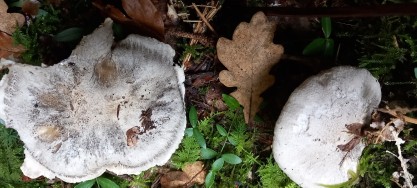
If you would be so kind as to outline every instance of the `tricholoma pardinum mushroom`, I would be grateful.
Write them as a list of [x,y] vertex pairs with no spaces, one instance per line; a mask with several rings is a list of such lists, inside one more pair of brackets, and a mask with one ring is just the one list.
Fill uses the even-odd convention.
[[291,179],[302,187],[312,188],[313,187],[323,187],[320,185],[327,185],[338,184],[349,180],[348,170],[356,172],[359,159],[364,148],[365,144],[361,141],[349,152],[341,151],[338,146],[348,143],[354,136],[348,132],[345,126],[355,123],[364,123],[370,120],[371,113],[379,105],[381,98],[381,90],[378,81],[367,70],[345,66],[330,69],[308,79],[292,93],[290,97],[282,111],[275,128],[273,146],[273,151],[274,157],[280,167]]
[[[165,164],[177,148],[183,136],[186,123],[184,100],[184,72],[180,67],[172,65],[175,52],[169,45],[159,42],[155,39],[134,35],[114,44],[112,32],[112,21],[108,18],[104,24],[90,35],[84,38],[69,58],[56,65],[45,68],[19,64],[9,65],[9,73],[3,77],[0,83],[0,118],[4,120],[7,126],[16,129],[25,145],[25,159],[21,168],[24,174],[32,178],[43,176],[50,178],[57,177],[67,182],[79,182],[95,178],[107,170],[120,174],[137,174],[153,166]],[[3,66],[11,62],[2,60]]]

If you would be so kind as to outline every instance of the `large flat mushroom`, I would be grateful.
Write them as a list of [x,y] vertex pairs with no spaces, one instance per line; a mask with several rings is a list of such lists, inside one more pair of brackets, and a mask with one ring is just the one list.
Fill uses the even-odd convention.
[[381,99],[381,90],[378,81],[367,70],[345,66],[330,69],[308,79],[293,92],[282,111],[275,128],[273,146],[273,151],[274,157],[278,164],[282,169],[291,179],[302,187],[309,188],[341,183],[349,180],[348,171],[356,172],[359,158],[365,145],[360,140],[354,148],[348,152],[340,150],[338,146],[348,143],[355,136],[347,132],[346,125],[365,123],[369,119],[372,112],[379,104]]
[[[104,24],[90,35],[85,37],[69,58],[56,65],[45,68],[19,64],[9,64],[9,72],[0,82],[0,118],[4,120],[7,126],[17,130],[25,146],[25,159],[21,169],[25,175],[34,178],[42,175],[48,178],[57,177],[67,182],[79,182],[97,177],[107,170],[120,174],[137,174],[153,166],[165,164],[181,142],[186,124],[184,101],[184,72],[180,67],[174,66],[173,59],[175,52],[169,45],[159,42],[155,39],[135,35],[131,35],[117,43],[113,43],[112,21],[108,18]],[[10,61],[2,60],[2,64],[6,66]]]

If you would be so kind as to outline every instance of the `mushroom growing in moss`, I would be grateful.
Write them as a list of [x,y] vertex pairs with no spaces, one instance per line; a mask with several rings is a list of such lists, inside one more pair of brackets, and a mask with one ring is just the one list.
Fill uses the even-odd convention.
[[84,38],[69,58],[53,66],[45,68],[15,63],[10,65],[10,61],[3,60],[1,64],[9,66],[9,73],[3,77],[0,83],[0,118],[4,120],[7,126],[17,130],[25,146],[25,159],[21,168],[24,174],[32,178],[43,176],[50,178],[57,177],[67,182],[80,182],[98,177],[106,170],[119,174],[137,174],[151,167],[166,163],[179,144],[183,136],[186,123],[184,100],[184,71],[179,67],[173,65],[174,50],[168,45],[151,38],[134,35],[130,35],[119,43],[114,43],[112,33],[112,21],[108,18],[104,24],[90,35]]
[[381,98],[381,90],[378,81],[367,70],[345,66],[330,69],[310,78],[300,85],[291,95],[282,111],[275,128],[273,146],[274,157],[281,169],[295,182],[303,187],[323,187],[319,185],[338,184],[349,180],[349,171],[356,172],[359,159],[365,144],[358,138],[356,145],[348,152],[340,150],[340,146],[349,142],[355,135],[349,133],[346,128],[347,125],[358,124],[362,124],[370,121],[370,117],[373,110],[379,105]]

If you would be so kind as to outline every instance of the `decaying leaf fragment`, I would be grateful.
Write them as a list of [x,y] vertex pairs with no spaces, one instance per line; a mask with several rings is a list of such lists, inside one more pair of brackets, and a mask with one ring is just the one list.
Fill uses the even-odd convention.
[[252,18],[250,23],[243,22],[238,25],[233,35],[233,40],[229,40],[224,38],[220,38],[217,44],[217,51],[219,59],[228,70],[221,71],[219,77],[220,81],[227,87],[237,87],[237,90],[230,94],[235,97],[244,108],[245,122],[250,123],[258,110],[258,108],[262,101],[260,94],[274,83],[274,77],[268,74],[273,65],[277,63],[284,51],[282,45],[277,45],[272,42],[274,34],[276,28],[276,24],[267,20],[266,16],[261,12],[257,12]]

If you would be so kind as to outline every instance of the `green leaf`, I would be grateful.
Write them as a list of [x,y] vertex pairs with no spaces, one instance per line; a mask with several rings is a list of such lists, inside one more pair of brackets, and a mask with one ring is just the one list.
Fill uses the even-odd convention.
[[234,146],[236,146],[238,143],[235,138],[231,137],[228,137],[228,141]]
[[216,127],[216,128],[220,135],[225,136],[227,136],[228,133],[227,132],[222,126],[217,124]]
[[206,144],[205,140],[203,136],[200,132],[199,130],[194,128],[193,131],[193,136],[196,138],[197,142],[200,146],[200,147],[205,148],[206,148]]
[[195,128],[197,126],[198,118],[197,112],[195,107],[193,106],[191,106],[189,113],[189,120],[192,127]]
[[305,47],[302,53],[304,54],[302,55],[311,55],[316,54],[323,51],[323,50],[325,46],[325,39],[323,38],[316,38]]
[[326,39],[328,39],[330,37],[331,33],[331,21],[330,17],[324,17],[321,19],[322,29],[322,30]]
[[106,188],[119,188],[119,187],[116,183],[109,179],[101,177],[98,177],[97,180],[98,183],[101,187]]
[[212,166],[211,170],[214,171],[218,171],[223,167],[224,163],[224,159],[222,158],[218,158],[212,165]]
[[208,188],[212,187],[214,183],[215,177],[215,175],[213,171],[211,170],[210,170],[205,179],[205,187]]
[[242,159],[236,155],[234,154],[224,154],[220,157],[224,159],[224,161],[230,164],[238,164],[242,162]]
[[223,101],[225,102],[229,109],[233,111],[234,110],[235,110],[240,107],[240,105],[238,101],[233,97],[229,95],[225,94],[222,94]]
[[54,40],[58,41],[59,42],[69,42],[74,41],[81,38],[83,35],[83,29],[81,28],[75,27],[71,27],[73,28],[66,29],[60,32],[54,36]]
[[201,158],[204,159],[211,159],[217,156],[218,153],[215,151],[209,148],[201,148]]
[[95,185],[96,179],[92,179],[92,180],[85,181],[78,184],[73,188],[89,188],[93,187],[94,183]]
[[334,40],[332,39],[327,39],[325,40],[324,55],[326,57],[331,57],[333,56],[334,46]]
[[417,77],[417,66],[415,69],[414,67],[414,73],[416,79]]
[[193,136],[193,128],[186,128],[185,133],[188,137]]

